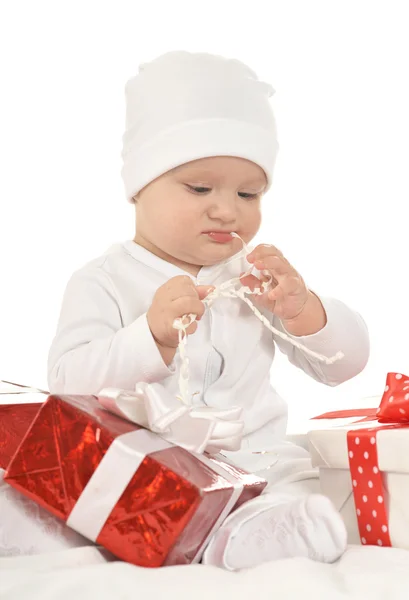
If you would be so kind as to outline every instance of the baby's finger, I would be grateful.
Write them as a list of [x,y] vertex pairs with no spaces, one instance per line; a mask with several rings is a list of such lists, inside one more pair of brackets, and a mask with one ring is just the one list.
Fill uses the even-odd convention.
[[271,302],[276,302],[281,299],[286,295],[284,290],[282,288],[280,284],[273,289],[268,292],[268,300]]
[[190,326],[186,329],[186,333],[189,335],[191,335],[197,331],[198,326],[197,320],[192,322]]
[[291,275],[284,277],[280,283],[281,288],[282,288],[286,295],[292,295],[300,291],[304,287],[304,283],[301,277],[297,274],[298,275]]
[[196,289],[198,293],[200,301],[201,300],[202,300],[207,297],[207,296],[210,292],[214,291],[215,287],[213,286],[206,286],[200,285],[202,286],[196,286]]
[[250,287],[251,291],[255,291],[257,289],[261,289],[262,282],[258,278],[253,275],[246,275],[248,276],[240,277],[240,280],[243,286]]
[[191,313],[197,315],[197,320],[199,320],[203,315],[205,311],[205,306],[198,298],[194,299],[188,296],[184,296],[175,300],[171,304],[171,309],[175,319],[177,318]]
[[271,286],[271,287],[275,287],[278,283],[277,281],[271,273],[271,272],[267,271],[263,271],[260,276],[260,279],[262,283],[269,282]]
[[269,256],[260,261],[256,261],[254,265],[258,270],[262,271],[267,270],[271,272],[278,279],[282,277],[291,273],[295,272],[293,268],[281,257],[277,256]]
[[282,253],[279,249],[272,245],[263,244],[256,247],[247,257],[247,261],[250,263],[254,263],[258,260],[263,260],[267,256],[278,256],[283,257]]
[[194,297],[198,295],[193,281],[189,276],[176,276],[170,280],[158,290],[163,298],[165,298],[171,302],[181,297],[186,296],[190,296]]

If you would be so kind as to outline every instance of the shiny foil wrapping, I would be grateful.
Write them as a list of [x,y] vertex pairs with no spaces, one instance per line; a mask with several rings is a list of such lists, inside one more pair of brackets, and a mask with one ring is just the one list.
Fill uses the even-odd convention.
[[[122,560],[145,567],[190,563],[193,559],[232,496],[233,484],[201,462],[196,455],[176,446],[148,454],[140,450],[145,456],[102,527],[96,541]],[[106,452],[117,437],[141,428],[104,410],[94,396],[61,396],[51,395],[39,409],[8,467],[5,479],[8,483],[49,511],[65,521]],[[244,486],[236,506],[260,494],[266,484],[264,480],[213,458]]]
[[6,469],[17,449],[39,410],[41,406],[41,402],[37,404],[29,403],[0,404],[0,469]]

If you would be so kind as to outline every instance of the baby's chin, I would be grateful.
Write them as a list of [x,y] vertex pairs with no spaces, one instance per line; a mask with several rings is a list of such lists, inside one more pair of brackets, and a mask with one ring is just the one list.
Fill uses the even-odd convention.
[[212,266],[230,258],[240,252],[242,245],[237,239],[227,244],[209,244],[205,247],[194,253],[194,257],[191,257],[191,263],[200,266]]

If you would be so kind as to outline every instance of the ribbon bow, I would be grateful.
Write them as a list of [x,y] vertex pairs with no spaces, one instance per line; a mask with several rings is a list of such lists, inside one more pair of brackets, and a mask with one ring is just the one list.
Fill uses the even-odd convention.
[[[349,462],[354,498],[359,530],[362,544],[366,544],[382,546],[391,546],[388,519],[382,475],[379,468],[377,445],[377,433],[382,430],[409,427],[409,377],[399,373],[388,373],[385,388],[378,408],[344,410],[325,413],[315,419],[324,419],[362,417],[354,423],[375,422],[373,427],[349,430],[347,434],[347,442]],[[381,425],[376,427],[376,420]]]
[[398,373],[388,373],[384,391],[379,408],[376,412],[376,418],[381,423],[409,423],[409,377]]
[[387,373],[385,389],[378,408],[350,409],[328,412],[315,417],[314,420],[321,419],[328,419],[358,417],[364,417],[355,422],[363,422],[376,420],[380,423],[409,423],[409,377],[399,373]]
[[240,420],[242,410],[239,406],[226,409],[219,409],[205,406],[199,407],[183,404],[168,392],[160,383],[138,383],[134,392],[115,388],[104,388],[98,395],[98,399],[101,405],[111,412],[134,423],[146,428],[159,435],[163,438],[192,452],[215,454],[222,450],[235,451],[240,449],[244,426],[244,422]]

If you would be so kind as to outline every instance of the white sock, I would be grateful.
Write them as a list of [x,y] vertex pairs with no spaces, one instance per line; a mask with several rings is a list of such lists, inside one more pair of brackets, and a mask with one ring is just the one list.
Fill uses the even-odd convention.
[[279,498],[267,494],[245,504],[232,514],[214,536],[204,554],[202,563],[234,570],[252,567],[265,562],[292,557],[306,557],[316,561],[330,563],[335,561],[345,551],[347,543],[347,534],[342,518],[328,498],[322,495],[314,494],[298,499],[293,497]]

